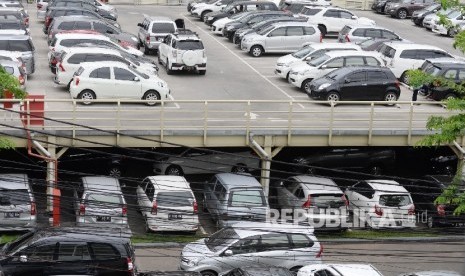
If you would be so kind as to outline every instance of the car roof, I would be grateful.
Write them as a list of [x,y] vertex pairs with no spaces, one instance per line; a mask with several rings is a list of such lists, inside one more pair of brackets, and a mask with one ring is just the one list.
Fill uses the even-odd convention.
[[145,15],[145,18],[150,20],[151,21],[168,22],[173,22],[174,24],[174,20],[171,19],[171,18],[163,16],[151,16]]
[[[87,189],[95,191],[103,192],[116,193],[121,194],[121,188],[118,179],[116,178],[104,176],[88,176],[86,177],[82,177],[82,182],[84,187]],[[102,66],[102,64],[99,65]]]
[[85,15],[64,15],[66,16],[61,16],[54,18],[54,22],[55,20],[64,21],[72,21],[79,20],[94,21],[98,21],[103,23],[108,24],[107,21],[103,20],[104,19],[89,16]]
[[272,232],[273,233],[298,233],[302,234],[313,235],[314,229],[312,226],[306,225],[301,225],[290,223],[282,223],[284,224],[279,223],[261,222],[249,222],[243,221],[245,222],[240,222],[230,225],[241,238],[250,236],[256,234],[264,234]]
[[75,241],[100,242],[117,243],[121,244],[130,243],[129,238],[121,237],[117,236],[116,234],[112,234],[104,229],[99,229],[97,233],[94,228],[89,228],[88,232],[84,229],[74,228],[61,228],[56,230],[50,229],[46,230],[44,229],[33,231],[34,237],[34,243],[38,242],[40,243],[42,239],[46,238],[49,241],[64,241],[68,240],[71,241]]
[[325,55],[327,55],[331,57],[335,57],[352,55],[363,56],[367,56],[380,57],[380,55],[378,52],[364,51],[346,50],[342,51],[330,51],[325,53]]
[[119,51],[111,48],[93,47],[71,47],[66,51],[68,55],[76,53],[95,53],[114,54],[121,55]]
[[361,275],[366,276],[383,276],[380,272],[370,264],[314,264],[308,265],[303,267],[304,272],[309,270],[313,271],[317,270],[331,268],[339,272],[340,275],[347,276],[357,276]]
[[349,11],[346,9],[335,6],[328,6],[312,5],[306,5],[305,8],[317,8],[325,10],[326,9],[331,9],[340,10]]
[[[0,65],[5,66],[18,67],[18,62],[20,61],[6,60],[0,59]],[[1,179],[1,175],[0,177]]]
[[408,43],[407,43],[400,41],[388,41],[383,43],[393,48],[410,49],[429,49],[440,50],[445,52],[447,52],[442,49],[438,47],[426,44]]
[[366,180],[366,183],[372,187],[375,190],[382,193],[392,192],[401,193],[408,193],[408,191],[402,186],[397,182],[392,180],[380,180],[376,179],[378,180]]
[[[80,66],[87,70],[91,70],[95,68],[98,68],[104,66],[106,67],[111,66],[120,66],[125,68],[129,68],[129,67],[126,63],[119,61],[105,61],[104,64],[100,62],[82,62],[81,61]],[[83,48],[85,48],[84,46]]]
[[327,43],[309,43],[304,46],[309,46],[316,50],[331,48],[350,49],[360,49],[362,48],[358,45],[351,43],[344,43],[334,42],[331,42]]
[[0,40],[29,40],[31,37],[28,35],[16,35],[2,34],[4,35],[0,35]]
[[180,190],[187,191],[185,190],[191,191],[189,184],[186,179],[182,176],[166,175],[158,175],[156,176],[149,176],[147,177],[151,182],[158,190],[167,190],[169,191]]
[[341,189],[340,189],[334,181],[328,178],[319,177],[307,175],[299,175],[292,177],[297,180],[304,186],[313,193],[320,193],[335,192],[342,193]]
[[248,174],[244,174],[224,173],[219,173],[221,174],[216,174],[216,178],[217,178],[224,184],[229,188],[244,187],[257,188],[261,188],[260,184],[252,175]]
[[377,25],[371,25],[355,24],[347,24],[346,26],[350,27],[352,30],[358,28],[362,28],[379,29],[385,30],[392,31],[384,27]]
[[26,174],[0,174],[0,188],[3,189],[15,190],[24,189],[28,189],[29,187],[28,178]]
[[295,26],[305,26],[317,28],[317,25],[313,24],[309,24],[308,22],[296,21],[285,21],[283,22],[279,22],[273,23],[273,25],[278,27],[279,26],[290,26],[288,25]]
[[423,271],[408,273],[402,275],[404,276],[461,276],[461,274],[457,272],[453,271],[437,270],[434,270],[430,271]]
[[425,61],[430,63],[435,64],[442,63],[440,64],[449,63],[465,63],[465,59],[461,57],[443,57],[441,58],[437,58],[425,59]]
[[77,33],[74,32],[70,33],[57,33],[55,37],[58,39],[59,38],[65,39],[68,38],[94,38],[99,39],[110,40],[110,38],[102,34],[98,33],[93,34],[81,33]]

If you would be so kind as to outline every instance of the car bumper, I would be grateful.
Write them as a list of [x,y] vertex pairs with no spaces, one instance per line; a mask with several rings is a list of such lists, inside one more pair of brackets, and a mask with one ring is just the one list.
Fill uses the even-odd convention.
[[436,24],[434,24],[432,28],[432,30],[435,34],[436,33],[443,35],[447,35],[448,31],[447,30],[444,26]]
[[422,26],[426,28],[431,30],[433,26],[433,25],[431,21],[423,21]]
[[156,50],[158,49],[160,44],[161,44],[161,41],[156,41],[158,42],[150,42],[150,43],[145,45],[146,48],[147,46],[147,48],[152,50]]
[[253,45],[252,43],[246,42],[241,42],[240,47],[241,45],[241,50],[248,52],[250,51],[250,49]]
[[46,11],[37,11],[37,19],[40,20],[45,20]]
[[275,69],[274,73],[279,76],[283,78],[287,78],[287,76],[290,71],[290,67],[288,66],[289,67],[281,66],[276,66]]
[[391,9],[385,10],[385,14],[392,15],[390,16],[395,16],[397,12],[397,10],[395,9],[389,8]]
[[290,75],[288,80],[290,84],[291,84],[299,88],[302,86],[302,83],[304,79],[305,78],[301,75],[297,74],[294,74]]
[[173,63],[171,67],[171,70],[186,70],[190,71],[197,70],[206,70],[206,63],[198,64],[193,66],[189,66],[182,64]]
[[155,219],[157,218],[147,218],[147,226],[151,231],[156,232],[177,232],[175,231],[184,232],[197,232],[199,225],[199,221],[197,217],[192,217],[194,218],[179,220],[181,221],[170,221],[165,218]]
[[411,228],[416,227],[415,221],[416,217],[413,215],[406,218],[397,218],[399,219],[386,217],[381,218],[377,217],[370,217],[368,224],[370,227],[377,229],[382,228]]
[[211,30],[214,34],[219,35],[221,35],[222,37],[223,33],[223,27],[221,26],[213,26],[215,25],[211,26]]

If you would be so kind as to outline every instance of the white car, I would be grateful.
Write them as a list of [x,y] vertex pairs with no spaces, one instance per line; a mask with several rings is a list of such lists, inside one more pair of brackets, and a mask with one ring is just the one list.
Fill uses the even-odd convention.
[[301,48],[305,45],[312,42],[316,43],[321,42],[321,33],[316,25],[312,25],[306,22],[294,22],[279,22],[271,25],[256,33],[251,33],[244,36],[241,42],[241,49],[249,53],[254,57],[259,57],[264,53],[289,53],[297,50]]
[[119,44],[112,39],[104,35],[100,34],[91,34],[69,33],[58,33],[55,37],[51,42],[49,46],[48,58],[49,62],[54,53],[63,51],[66,48],[72,47],[75,45],[83,43],[96,43],[115,48],[136,56],[143,56],[142,52],[132,47],[124,47]]
[[314,79],[321,77],[336,69],[347,66],[362,66],[366,65],[375,66],[380,66],[385,65],[377,52],[355,51],[332,51],[326,53],[318,58],[312,60],[302,64],[298,64],[292,67],[289,74],[289,82],[295,86],[302,89],[305,93],[310,93],[310,82]]
[[243,12],[241,13],[235,14],[229,17],[225,17],[217,20],[212,24],[211,29],[214,34],[222,36],[223,34],[223,29],[227,23],[237,20],[239,20],[244,17],[250,14],[250,12]]
[[27,76],[25,72],[23,67],[22,67],[20,62],[16,61],[6,60],[1,60],[0,58],[0,66],[2,66],[6,72],[14,76],[18,79],[21,89],[25,90],[27,81]]
[[192,15],[199,18],[203,21],[203,19],[207,13],[218,11],[220,11],[222,8],[227,6],[227,4],[231,1],[226,1],[218,0],[216,1],[212,1],[204,3],[199,3],[192,8],[190,12],[191,14]]
[[117,14],[117,9],[113,6],[109,4],[99,0],[94,0],[93,4],[99,9],[107,11],[110,13]]
[[91,104],[93,99],[126,99],[147,100],[146,105],[155,105],[159,101],[168,98],[170,91],[166,82],[156,76],[149,76],[133,69],[125,63],[117,62],[107,62],[103,63],[82,63],[80,68],[76,72],[71,82],[69,90],[72,98],[83,100],[82,104]]
[[404,82],[407,82],[406,73],[408,70],[417,69],[421,66],[426,59],[436,58],[453,57],[452,55],[438,47],[424,44],[406,43],[396,41],[394,42],[384,42],[382,46],[378,50],[387,67],[389,67],[397,78]]
[[352,44],[330,43],[313,43],[307,45],[295,52],[291,54],[286,55],[282,57],[278,58],[275,69],[275,73],[279,76],[288,80],[290,71],[292,67],[297,64],[301,64],[307,61],[317,58],[321,56],[327,52],[333,51],[352,50],[361,51],[360,46]]
[[430,271],[424,271],[412,272],[398,275],[401,276],[461,276],[463,275],[459,273],[454,271],[438,270],[434,270]]
[[345,25],[369,25],[374,26],[376,21],[363,17],[358,17],[350,11],[345,9],[334,7],[325,7],[305,6],[299,15],[308,18],[308,22],[319,26],[321,32],[323,37],[329,34],[336,35],[342,30]]
[[297,276],[331,276],[335,275],[340,276],[384,276],[376,268],[369,264],[354,264],[347,263],[343,264],[315,264],[307,265],[298,270]]
[[55,83],[64,85],[68,85],[71,81],[75,72],[79,69],[81,63],[116,61],[120,61],[129,65],[133,68],[143,73],[150,75],[156,75],[157,71],[148,64],[140,63],[135,64],[132,60],[125,57],[117,50],[95,47],[78,47],[74,48],[69,48],[65,51],[63,51],[60,57],[60,62],[57,63],[56,68],[57,68],[54,80]]
[[[453,34],[453,28],[447,28],[439,23],[439,18],[438,18],[433,21],[432,31],[439,34],[443,35],[452,36]],[[465,22],[465,20],[464,16],[460,10],[454,10],[454,11],[448,14],[447,17],[452,25],[453,26],[455,26]]]
[[345,194],[349,202],[349,207],[353,215],[354,226],[358,225],[361,227],[368,226],[375,229],[382,228],[411,228],[415,227],[416,221],[415,210],[415,206],[409,192],[405,188],[395,181],[389,180],[368,180],[361,181],[346,189]]
[[37,19],[44,22],[48,4],[50,0],[36,0],[37,14]]
[[181,176],[167,176],[160,175],[156,176],[148,176],[137,188],[137,202],[142,214],[146,221],[146,230],[151,231],[182,231],[193,232],[197,231],[199,223],[198,214],[198,206],[193,193],[186,179]]

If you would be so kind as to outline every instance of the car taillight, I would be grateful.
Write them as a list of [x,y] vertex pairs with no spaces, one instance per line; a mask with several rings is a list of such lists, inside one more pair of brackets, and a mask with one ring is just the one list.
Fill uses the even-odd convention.
[[24,24],[27,25],[29,24],[29,17],[26,17],[24,20]]
[[445,205],[437,205],[437,212],[439,216],[445,216],[446,214],[445,209]]
[[323,41],[323,35],[324,34],[320,33],[320,43],[324,42]]
[[25,77],[24,79],[23,75],[20,75],[18,78],[20,85],[24,85],[25,81]]
[[129,274],[127,275],[133,275],[134,269],[134,265],[132,259],[129,257],[127,257],[127,265]]
[[57,57],[52,57],[50,62],[52,65],[56,65],[58,62],[56,58]]
[[147,35],[146,37],[146,41],[149,42],[150,42],[150,35]]
[[51,18],[52,17],[48,16],[45,18],[45,26],[48,26],[50,24]]
[[346,195],[343,194],[341,197],[344,202],[345,206],[348,207],[349,206],[349,202],[346,196]]
[[175,59],[177,56],[177,50],[172,50],[172,55]]
[[311,195],[309,194],[307,198],[307,200],[302,206],[302,208],[306,209],[310,208],[311,204]]
[[322,244],[320,242],[320,249],[316,256],[314,257],[319,258],[321,258],[323,252],[323,248],[324,249]]
[[41,4],[37,4],[37,9],[42,9],[43,5]]
[[123,205],[122,208],[122,216],[127,216],[127,205]]
[[383,210],[377,205],[375,205],[374,210],[374,211],[376,215],[381,217],[382,215],[383,217]]
[[65,68],[63,66],[61,62],[58,64],[58,66],[62,72],[65,72]]
[[194,201],[193,204],[193,213],[196,214],[198,213],[198,205],[196,201]]
[[36,215],[37,213],[36,206],[35,202],[31,202],[31,206],[30,213],[32,215]]
[[156,199],[153,203],[151,213],[153,215],[157,215],[158,207]]
[[75,77],[75,85],[78,86],[80,81],[81,80],[77,77]]
[[408,210],[408,215],[414,215],[415,213],[415,206],[413,203]]
[[80,204],[79,210],[79,214],[80,216],[84,216],[85,214],[85,209],[86,209],[84,204]]
[[348,35],[346,35],[345,38],[347,42],[350,42],[350,39]]

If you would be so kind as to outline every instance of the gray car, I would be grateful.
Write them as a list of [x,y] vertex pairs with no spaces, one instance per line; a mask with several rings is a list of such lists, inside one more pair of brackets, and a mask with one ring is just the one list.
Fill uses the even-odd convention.
[[204,210],[208,211],[216,222],[218,227],[222,227],[242,221],[265,221],[270,210],[269,206],[261,185],[251,174],[242,174],[222,173],[214,176],[210,181],[206,183],[204,193]]
[[26,68],[26,74],[30,75],[34,73],[35,69],[35,48],[29,35],[0,35],[0,50],[13,51],[20,52],[22,60],[25,62]]
[[384,39],[397,40],[402,40],[402,38],[394,32],[388,29],[382,27],[376,26],[365,26],[347,25],[338,33],[338,42],[343,43],[347,42],[352,43],[362,42],[368,38]]
[[31,230],[36,227],[37,211],[34,197],[32,191],[30,182],[26,174],[0,174],[0,231],[16,231]]

